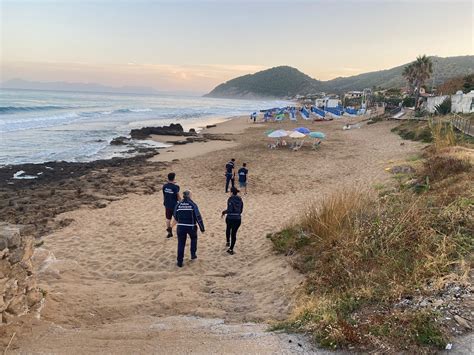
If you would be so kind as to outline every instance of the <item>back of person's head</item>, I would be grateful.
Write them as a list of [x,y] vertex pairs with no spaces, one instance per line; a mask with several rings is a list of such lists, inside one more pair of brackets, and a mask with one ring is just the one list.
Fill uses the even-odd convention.
[[236,195],[240,192],[237,188],[233,187],[231,188],[231,192],[234,196]]
[[189,190],[185,190],[183,193],[183,198],[186,199],[190,199],[191,197],[191,191]]
[[246,167],[248,165],[245,163],[243,163],[243,167]]
[[233,162],[235,162],[235,159],[233,158],[230,160]]
[[172,172],[168,174],[168,180],[170,181],[174,181],[176,176],[177,175],[173,172]]

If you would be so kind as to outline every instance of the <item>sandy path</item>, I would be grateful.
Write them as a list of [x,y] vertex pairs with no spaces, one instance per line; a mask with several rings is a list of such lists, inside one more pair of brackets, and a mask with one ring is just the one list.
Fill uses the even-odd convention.
[[[175,267],[176,239],[167,240],[165,236],[161,192],[151,195],[130,195],[101,209],[80,209],[60,216],[75,219],[71,225],[45,238],[45,244],[37,253],[37,261],[41,268],[40,279],[42,287],[48,291],[48,299],[40,320],[15,339],[13,348],[25,352],[86,353],[103,351],[117,353],[184,353],[192,351],[196,353],[264,353],[308,351],[308,344],[298,347],[289,336],[263,332],[266,325],[246,324],[242,322],[261,322],[284,318],[291,309],[294,290],[302,280],[301,276],[289,266],[283,257],[275,255],[266,234],[277,230],[293,219],[306,204],[344,186],[369,186],[392,179],[384,170],[389,161],[403,159],[419,151],[421,144],[410,142],[400,145],[400,138],[390,132],[391,123],[380,123],[349,131],[341,131],[342,122],[313,124],[314,128],[326,132],[329,138],[318,151],[268,150],[262,133],[268,126],[257,125],[234,138],[239,145],[176,162],[172,165],[182,189],[191,189],[204,217],[207,232],[199,238],[198,260],[190,262],[186,253],[184,269]],[[219,216],[228,198],[224,192],[223,167],[230,157],[248,162],[250,171],[249,194],[244,197],[245,210],[235,255],[230,257],[225,251],[224,222]],[[220,133],[242,131],[248,124],[243,120],[234,120],[214,129]],[[45,262],[50,252],[55,259]],[[192,317],[176,318],[177,314]],[[290,122],[285,127],[295,127]]]

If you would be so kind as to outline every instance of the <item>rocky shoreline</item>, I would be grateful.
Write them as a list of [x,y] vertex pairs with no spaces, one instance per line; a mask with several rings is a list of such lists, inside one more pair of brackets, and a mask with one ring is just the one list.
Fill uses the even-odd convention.
[[[130,158],[115,158],[82,163],[72,162],[50,162],[39,164],[24,164],[7,166],[0,168],[0,220],[11,224],[20,225],[22,234],[33,235],[38,238],[49,233],[53,230],[69,223],[68,221],[56,221],[55,217],[59,214],[84,206],[88,206],[92,208],[103,208],[111,201],[119,199],[124,195],[130,193],[151,194],[160,189],[162,184],[165,180],[164,174],[156,176],[156,172],[164,170],[168,164],[146,161],[151,157],[157,154],[156,150]],[[14,179],[15,174],[21,170],[25,173]],[[33,179],[22,179],[21,176],[36,177]]]
[[[0,221],[20,226],[22,235],[33,235],[38,238],[70,223],[66,220],[57,221],[55,217],[60,214],[84,206],[95,208],[101,208],[129,193],[152,194],[160,189],[165,180],[168,162],[149,162],[149,158],[159,154],[160,147],[138,148],[131,146],[137,155],[130,157],[118,157],[88,162],[75,162],[55,161],[36,164],[32,163],[5,166],[0,168]],[[177,145],[214,140],[231,140],[226,136],[204,133],[199,135],[192,129],[186,133],[180,124],[171,124],[170,126],[156,127],[148,127],[138,130],[132,130],[130,136],[144,139],[149,138],[149,134],[168,136],[182,136],[186,138],[168,143]],[[116,145],[118,139],[124,139],[121,144],[133,144],[128,137],[118,137],[110,143]]]

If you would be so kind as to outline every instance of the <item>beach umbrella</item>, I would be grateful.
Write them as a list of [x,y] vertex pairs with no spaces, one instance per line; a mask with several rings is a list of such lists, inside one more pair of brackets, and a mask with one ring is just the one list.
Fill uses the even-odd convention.
[[308,128],[304,127],[297,127],[299,128],[296,128],[293,130],[304,134],[309,134],[311,132]]
[[289,134],[290,139],[291,138],[302,138],[306,137],[306,135],[298,131],[294,131]]
[[313,138],[317,138],[321,139],[325,138],[325,134],[321,132],[311,132],[310,131],[309,136]]
[[282,130],[277,130],[273,132],[269,134],[268,133],[268,137],[273,138],[279,138],[288,136],[288,133],[286,131]]

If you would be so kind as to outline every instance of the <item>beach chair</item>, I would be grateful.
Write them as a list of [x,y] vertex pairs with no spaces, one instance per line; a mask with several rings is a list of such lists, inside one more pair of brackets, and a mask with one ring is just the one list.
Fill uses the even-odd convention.
[[315,150],[319,149],[321,142],[321,140],[317,140],[319,141],[315,141],[312,145],[312,149]]
[[296,143],[292,150],[295,151],[299,151],[303,145],[305,140],[303,139],[300,144]]

